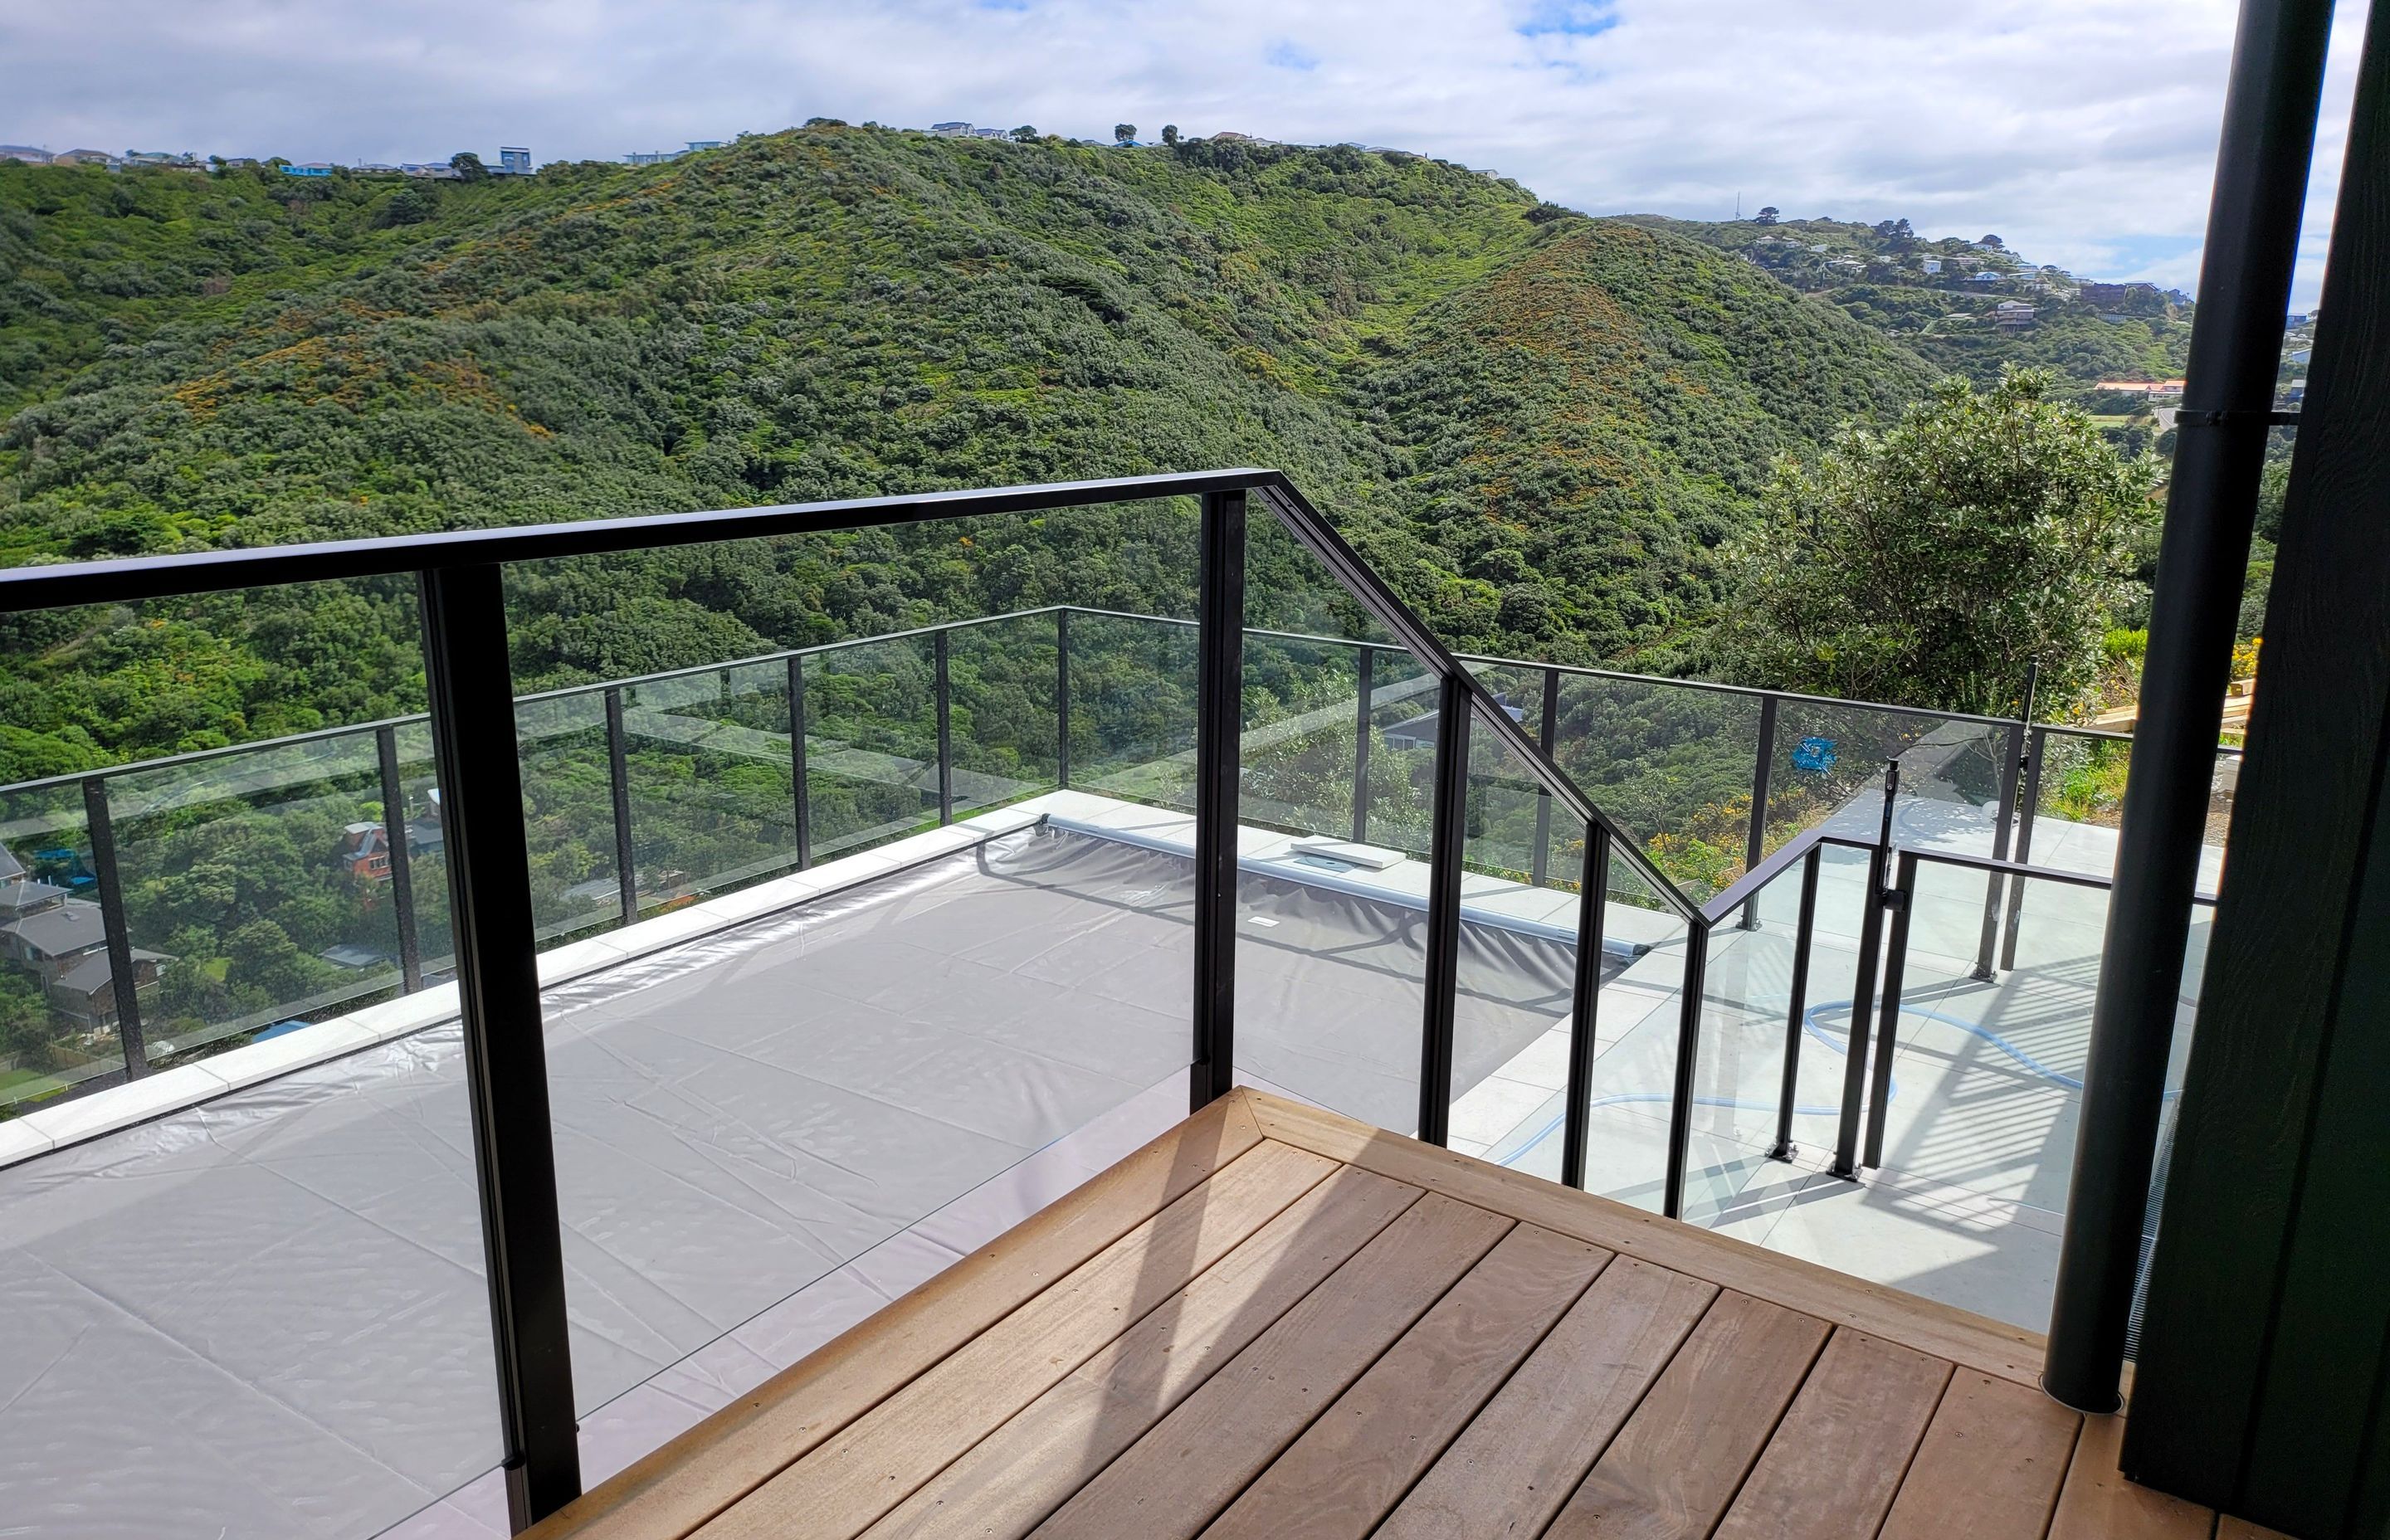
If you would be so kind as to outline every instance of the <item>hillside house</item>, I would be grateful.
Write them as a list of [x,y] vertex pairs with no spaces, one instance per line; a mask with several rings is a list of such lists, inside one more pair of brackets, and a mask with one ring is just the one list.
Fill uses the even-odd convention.
[[491,169],[494,174],[506,175],[531,175],[534,170],[531,150],[523,147],[501,147],[499,150],[499,163]]
[[392,876],[390,845],[385,826],[378,821],[351,823],[345,827],[339,851],[340,858],[351,879],[361,882],[377,883],[388,881]]
[[932,124],[929,131],[932,135],[944,137],[966,137],[971,135],[973,125],[968,122],[955,121]]
[[53,157],[47,151],[34,147],[0,144],[0,161],[16,161],[31,164],[48,164]]
[[2005,327],[2018,327],[2032,325],[2037,312],[2034,305],[2019,301],[2010,300],[2001,302],[1993,311],[1992,317],[1996,324]]

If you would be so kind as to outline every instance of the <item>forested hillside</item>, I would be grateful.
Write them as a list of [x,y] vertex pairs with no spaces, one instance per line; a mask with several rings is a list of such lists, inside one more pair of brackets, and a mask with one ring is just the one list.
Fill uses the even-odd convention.
[[[1250,463],[1287,468],[1456,645],[1584,661],[1653,657],[1703,634],[1718,601],[1712,551],[1749,520],[1772,457],[1912,399],[1934,371],[1897,341],[1733,257],[1668,232],[1561,213],[1513,186],[1413,156],[1201,143],[1150,149],[966,141],[821,123],[654,168],[557,164],[533,177],[454,184],[0,167],[0,558],[11,563]],[[1058,599],[1135,609],[1180,602],[1186,575],[1142,546],[1131,514],[974,532],[932,529],[572,563],[519,576],[514,668],[520,687],[628,674]],[[396,584],[0,620],[0,781],[419,707],[411,593]]]

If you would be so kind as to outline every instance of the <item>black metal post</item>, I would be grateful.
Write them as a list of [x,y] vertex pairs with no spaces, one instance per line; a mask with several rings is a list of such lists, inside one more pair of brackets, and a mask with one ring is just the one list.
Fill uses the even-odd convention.
[[[2025,736],[2036,709],[2039,664],[2030,662],[2019,718],[2008,732],[2000,771],[1999,793],[1992,854],[1997,861],[2009,859],[2015,820],[2020,776],[2025,752]],[[1973,978],[1987,982],[1994,977],[1994,957],[2000,935],[2000,918],[2008,885],[2001,874],[1987,876],[1983,930]]]
[[127,1078],[138,1078],[149,1072],[137,997],[137,981],[122,899],[122,885],[104,778],[91,776],[82,783],[94,873],[99,899],[119,1035]]
[[938,810],[940,826],[952,824],[954,809],[953,776],[950,727],[950,631],[942,628],[934,634],[933,644]]
[[2329,0],[2244,0],[2230,74],[2199,286],[2200,312],[2187,363],[2185,398],[2153,588],[2150,639],[2128,771],[2043,1380],[2053,1398],[2081,1410],[2105,1412],[2116,1406],[2126,1333],[2142,1254],[2145,1214],[2211,785],[2216,744],[2280,365],[2281,339],[2313,148],[2332,7]]
[[[623,701],[620,687],[609,687],[603,695],[614,829],[621,924],[629,925],[637,922],[639,910],[627,766],[627,751]],[[450,861],[453,873],[455,859],[452,852]]]
[[423,645],[447,860],[467,1078],[495,1351],[504,1469],[512,1526],[519,1533],[563,1506],[581,1492],[566,1299],[518,742],[500,571],[491,565],[427,570],[422,576]]
[[1899,776],[1898,760],[1887,762],[1879,840],[1870,851],[1864,890],[1858,956],[1856,967],[1836,1152],[1830,1173],[1842,1179],[1857,1179],[1860,1125],[1868,1078],[1868,1062],[1882,930],[1882,896]]
[[1706,964],[1712,927],[1704,920],[1689,921],[1677,1050],[1674,1077],[1663,1215],[1675,1220],[1682,1217],[1690,1158],[1690,1143],[1696,1086],[1701,1022],[1704,1004]]
[[802,656],[791,653],[787,660],[793,810],[797,869],[805,870],[812,865],[812,845],[808,788],[805,693]]
[[[1552,800],[1548,789],[1539,786],[1531,866],[1531,885],[1539,889],[1546,884],[1548,874],[1548,848],[1550,840]],[[1546,667],[1543,681],[1543,708],[1538,736],[1539,746],[1548,759],[1552,758],[1555,747],[1561,674],[1556,667]]]
[[1608,829],[1596,822],[1587,826],[1581,878],[1575,974],[1574,979],[1561,1177],[1564,1185],[1580,1190],[1586,1187],[1592,1064],[1595,1049],[1599,992],[1605,957],[1603,943],[1610,852]]
[[[2009,858],[2026,728],[2021,721],[2007,731],[2003,755],[2004,761],[1992,851],[1995,860]],[[2000,874],[1987,876],[1978,954],[1971,976],[1981,982],[1995,978],[1994,961],[2000,936],[2000,924],[2008,885]]]
[[[1765,841],[1780,700],[1773,693],[1763,697],[1746,843],[1745,871],[1755,868],[1766,855]],[[1740,925],[1746,930],[1759,930],[1756,892],[1744,905]]]
[[1070,610],[1063,608],[1056,610],[1057,669],[1056,679],[1057,764],[1057,784],[1059,789],[1068,789],[1071,778],[1071,738]]
[[420,953],[403,783],[394,726],[386,724],[376,730],[379,778],[384,812],[384,837],[388,846],[395,925],[404,993],[418,992],[422,986]]
[[1798,1153],[1792,1140],[1792,1125],[1797,1097],[1799,1059],[1805,1027],[1806,1000],[1822,847],[1814,845],[1805,856],[1792,968],[1784,1056],[1776,1140],[1767,1153],[1769,1158],[1790,1162]]
[[1867,1167],[1882,1166],[1887,1113],[1911,918],[1917,889],[1918,856],[1912,852],[1901,853],[1893,889],[1885,894],[1884,903],[1893,915],[1882,973],[1882,1001],[1876,1037],[1863,1161]]
[[1372,706],[1376,648],[1365,643],[1359,647],[1356,662],[1356,699],[1355,782],[1352,814],[1352,839],[1355,843],[1367,843],[1369,805],[1369,767]]
[[1247,499],[1241,489],[1203,494],[1199,537],[1198,675],[1196,782],[1193,1050],[1190,1077],[1190,1109],[1198,1110],[1233,1086],[1239,794],[1240,778],[1241,687]]
[[[2040,797],[2043,762],[2048,744],[2048,728],[2037,725],[2028,729],[2016,835],[2013,843],[2013,859],[2019,864],[2029,864],[2036,818]],[[2005,970],[2014,969],[2024,895],[2025,883],[2019,881],[2009,884],[2000,967]]]
[[1418,1138],[1440,1146],[1447,1143],[1458,985],[1462,855],[1466,839],[1470,712],[1469,695],[1458,677],[1448,675],[1440,680],[1431,842]]

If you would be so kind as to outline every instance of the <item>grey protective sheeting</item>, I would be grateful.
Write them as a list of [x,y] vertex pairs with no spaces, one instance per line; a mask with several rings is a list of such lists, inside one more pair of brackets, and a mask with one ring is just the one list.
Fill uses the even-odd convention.
[[[591,1410],[1188,1062],[1189,864],[1123,843],[1034,828],[548,992],[547,1029],[577,1401]],[[494,1384],[456,1026],[451,1023],[0,1172],[0,1534],[66,1537],[369,1535],[495,1464]],[[1414,909],[1247,874],[1240,950],[1240,1068],[1338,1109],[1399,1129],[1415,1120],[1423,916]],[[1464,1089],[1566,1012],[1569,949],[1549,941],[1468,927],[1462,977],[1473,997],[1455,1082]]]

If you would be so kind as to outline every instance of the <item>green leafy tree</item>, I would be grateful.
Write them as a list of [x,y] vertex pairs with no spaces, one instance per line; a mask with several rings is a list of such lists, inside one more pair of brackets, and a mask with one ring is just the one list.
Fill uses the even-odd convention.
[[1162,131],[1162,140],[1164,145],[1175,148],[1180,141],[1180,132],[1176,124],[1166,124]]
[[2121,456],[2082,412],[2049,400],[2049,374],[2011,368],[1982,393],[1961,379],[1946,379],[1885,431],[1848,427],[1814,460],[1780,459],[1761,525],[1729,557],[1741,583],[1728,645],[1741,673],[1754,682],[1856,699],[1990,713],[2013,709],[2029,662],[2041,663],[2044,698],[2066,700],[2090,687],[2100,669],[2101,640],[2130,570],[2133,541],[2152,519],[2155,462]]
[[1114,124],[1113,133],[1116,143],[1123,145],[1130,144],[1136,139],[1137,130],[1134,124],[1124,122]]
[[457,152],[452,156],[449,162],[450,168],[457,173],[460,179],[469,183],[485,181],[490,174],[475,152]]
[[1021,143],[1034,143],[1039,136],[1038,132],[1033,125],[1023,124],[1012,130],[1010,134],[1011,140]]

